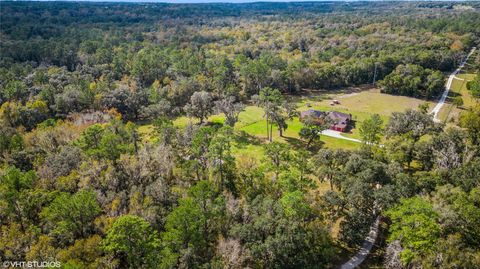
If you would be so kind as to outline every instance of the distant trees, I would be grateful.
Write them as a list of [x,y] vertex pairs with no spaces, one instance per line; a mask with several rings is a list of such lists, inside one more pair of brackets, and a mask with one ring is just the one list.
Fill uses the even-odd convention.
[[[349,35],[348,31],[340,31],[339,37],[334,37],[339,27],[323,28],[320,37],[314,34],[311,25],[299,25],[292,31],[306,33],[300,37],[290,34],[282,38],[249,45],[250,37],[263,35],[265,31],[288,33],[291,26],[280,16],[275,27],[264,22],[251,21],[250,10],[244,10],[245,20],[252,27],[247,30],[236,26],[231,30],[240,34],[228,37],[217,27],[212,27],[212,35],[219,34],[218,38],[190,35],[181,30],[172,35],[159,30],[157,35],[146,37],[141,35],[137,27],[148,27],[157,17],[153,15],[163,9],[156,10],[142,18],[123,18],[121,22],[116,19],[117,15],[107,12],[101,15],[114,21],[111,29],[96,29],[94,33],[77,26],[82,22],[96,24],[91,18],[66,5],[61,10],[77,14],[76,20],[70,21],[74,27],[60,26],[49,21],[43,21],[57,31],[55,35],[51,32],[33,31],[47,39],[39,41],[20,30],[11,28],[16,19],[6,12],[7,28],[3,33],[12,43],[5,44],[2,51],[5,59],[1,75],[0,102],[34,102],[38,100],[45,102],[50,114],[63,118],[71,113],[94,109],[116,108],[126,120],[152,119],[158,116],[178,114],[195,91],[205,91],[217,96],[236,96],[243,100],[259,93],[262,88],[271,87],[283,92],[297,92],[302,89],[329,89],[373,82],[374,72],[379,81],[397,67],[403,66],[409,70],[400,73],[406,75],[412,71],[408,79],[385,85],[385,91],[397,94],[405,94],[431,98],[435,96],[441,80],[437,73],[429,70],[449,70],[464,54],[463,50],[472,45],[474,39],[466,34],[460,38],[456,35],[438,37],[438,42],[419,51],[417,42],[405,35],[396,40],[404,49],[392,49],[391,40],[385,39],[377,45],[373,54],[370,35],[376,35],[378,31],[397,32],[384,26],[375,28],[362,11],[356,15],[360,25],[371,30],[353,31],[369,40],[364,43],[355,38],[349,41],[356,49],[342,47],[342,38]],[[431,29],[428,23],[414,26],[402,21],[403,26],[412,30],[412,35],[423,29]],[[477,19],[469,16],[458,18],[466,29]],[[22,22],[36,29],[38,25],[30,19]],[[39,20],[47,13],[35,12],[30,14]],[[16,9],[23,16],[26,8],[9,6],[9,9]],[[277,117],[280,132],[284,130],[282,117]],[[149,91],[154,85],[157,96],[151,99]],[[66,20],[60,13],[51,16],[59,20]],[[95,13],[96,7],[83,7],[91,13]],[[202,25],[195,25],[195,31],[202,33]],[[182,29],[183,23],[174,22],[176,29]],[[72,29],[81,41],[71,38]],[[437,38],[438,33],[428,33],[429,38]],[[191,13],[182,11],[180,16],[184,18]],[[207,53],[213,46],[218,53]],[[421,83],[416,83],[415,77],[422,77]],[[179,42],[196,46],[179,46]],[[320,48],[326,48],[322,54],[317,53]],[[122,11],[126,7],[115,6]],[[169,23],[171,18],[167,18],[164,23]],[[416,65],[425,71],[410,66]],[[237,48],[231,52],[231,45]],[[16,31],[23,33],[15,36]]]
[[379,82],[382,88],[382,92],[397,95],[403,95],[430,99],[439,95],[444,90],[444,82],[443,75],[438,71],[433,71],[429,69],[425,69],[418,65],[409,64],[405,65],[399,65],[393,72],[386,76],[383,80]]

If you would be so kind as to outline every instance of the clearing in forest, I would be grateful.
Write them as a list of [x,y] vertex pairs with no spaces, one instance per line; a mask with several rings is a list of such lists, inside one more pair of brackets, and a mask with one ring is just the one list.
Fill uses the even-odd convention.
[[[358,131],[359,124],[365,119],[376,113],[380,115],[386,124],[392,112],[400,112],[409,108],[415,109],[426,101],[410,97],[392,95],[381,93],[379,89],[373,88],[362,90],[355,90],[331,92],[323,91],[305,91],[306,94],[294,96],[289,96],[290,100],[296,103],[299,111],[314,109],[325,111],[332,110],[352,114],[354,125],[350,132],[341,135],[352,138],[360,138]],[[266,122],[262,108],[255,106],[247,106],[243,112],[239,114],[239,121],[234,125],[240,136],[248,136],[250,139],[243,139],[241,144],[236,142],[234,152],[238,155],[245,154],[257,157],[263,155],[262,150],[261,143],[265,141],[267,136],[266,132]],[[298,134],[302,126],[302,124],[297,117],[292,120],[287,121],[288,127],[281,138],[277,130],[274,126],[273,133],[273,140],[291,144],[295,148],[303,147],[303,143],[300,139]],[[322,135],[321,140],[324,146],[330,148],[335,148],[354,149],[360,147],[359,143]],[[180,128],[185,127],[188,123],[197,123],[197,120],[183,116],[175,119],[174,124]],[[140,132],[146,139],[150,138],[153,127],[149,124],[140,127]],[[223,123],[224,119],[223,115],[219,114],[209,117],[208,121]],[[340,104],[330,105],[333,99],[338,100]],[[432,108],[435,102],[428,102]]]

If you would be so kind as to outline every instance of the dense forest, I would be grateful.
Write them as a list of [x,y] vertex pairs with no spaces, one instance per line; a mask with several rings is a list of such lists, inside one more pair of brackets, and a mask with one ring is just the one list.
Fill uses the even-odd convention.
[[[368,265],[385,268],[480,268],[480,53],[473,54],[467,68],[477,76],[465,85],[475,102],[464,107],[455,122],[436,122],[426,106],[395,112],[385,121],[375,113],[358,124],[363,143],[355,150],[329,147],[321,143],[320,132],[329,126],[303,122],[298,141],[286,143],[274,139],[273,130],[278,130],[280,138],[298,112],[291,98],[310,92],[337,92],[349,87],[375,83],[382,93],[414,97],[430,103],[438,99],[444,89],[446,74],[456,69],[473,47],[480,47],[480,3],[414,2],[340,2],[211,4],[19,2],[0,1],[0,261],[31,261],[60,262],[62,268],[336,268],[360,247],[376,217],[381,215],[383,240]],[[234,128],[247,104],[261,108],[266,122],[266,140]],[[239,146],[255,145],[263,150],[258,158],[236,154]],[[178,119],[184,116],[193,120],[179,127]],[[147,134],[138,130],[147,124],[153,128]],[[319,186],[325,182],[328,189],[320,193]],[[210,118],[221,113],[221,122]]]

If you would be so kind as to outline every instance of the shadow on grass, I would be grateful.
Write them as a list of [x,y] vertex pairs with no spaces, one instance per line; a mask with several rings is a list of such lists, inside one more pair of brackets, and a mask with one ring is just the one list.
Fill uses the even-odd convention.
[[345,94],[358,93],[376,88],[370,84],[364,84],[362,85],[346,87],[337,87],[326,89],[304,89],[294,92],[288,94],[293,100],[300,101],[307,99],[309,101],[322,101],[328,99],[330,99],[332,94]]
[[283,137],[286,142],[294,149],[296,150],[303,149],[310,151],[313,153],[318,151],[318,150],[322,148],[325,143],[326,142],[320,141],[312,142],[309,148],[306,147],[306,142],[303,141],[297,138],[289,137]]
[[453,91],[449,91],[447,98],[447,100],[445,101],[449,102],[447,101],[452,101],[452,99],[456,97],[461,96],[461,94],[457,92]]
[[246,132],[242,130],[240,131],[239,131],[238,135],[234,135],[234,140],[237,144],[237,147],[240,148],[244,148],[249,145],[260,145],[262,144],[261,140],[257,137],[249,134]]

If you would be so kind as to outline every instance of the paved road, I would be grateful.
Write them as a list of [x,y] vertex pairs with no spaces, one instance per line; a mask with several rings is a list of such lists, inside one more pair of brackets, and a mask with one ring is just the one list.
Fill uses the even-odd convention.
[[447,97],[452,83],[454,78],[456,78],[456,76],[464,66],[466,63],[469,57],[472,55],[476,48],[474,46],[465,59],[460,65],[449,77],[446,84],[445,90],[436,106],[433,109],[430,113],[431,115],[432,113],[434,117],[434,121],[439,122],[440,122],[440,119],[438,119],[438,114],[443,106]]
[[348,261],[341,266],[341,269],[351,269],[355,268],[361,264],[366,258],[369,254],[376,240],[378,233],[379,226],[380,220],[380,216],[378,216],[375,221],[370,228],[370,231],[368,235],[365,239],[361,249],[357,252],[357,254]]

